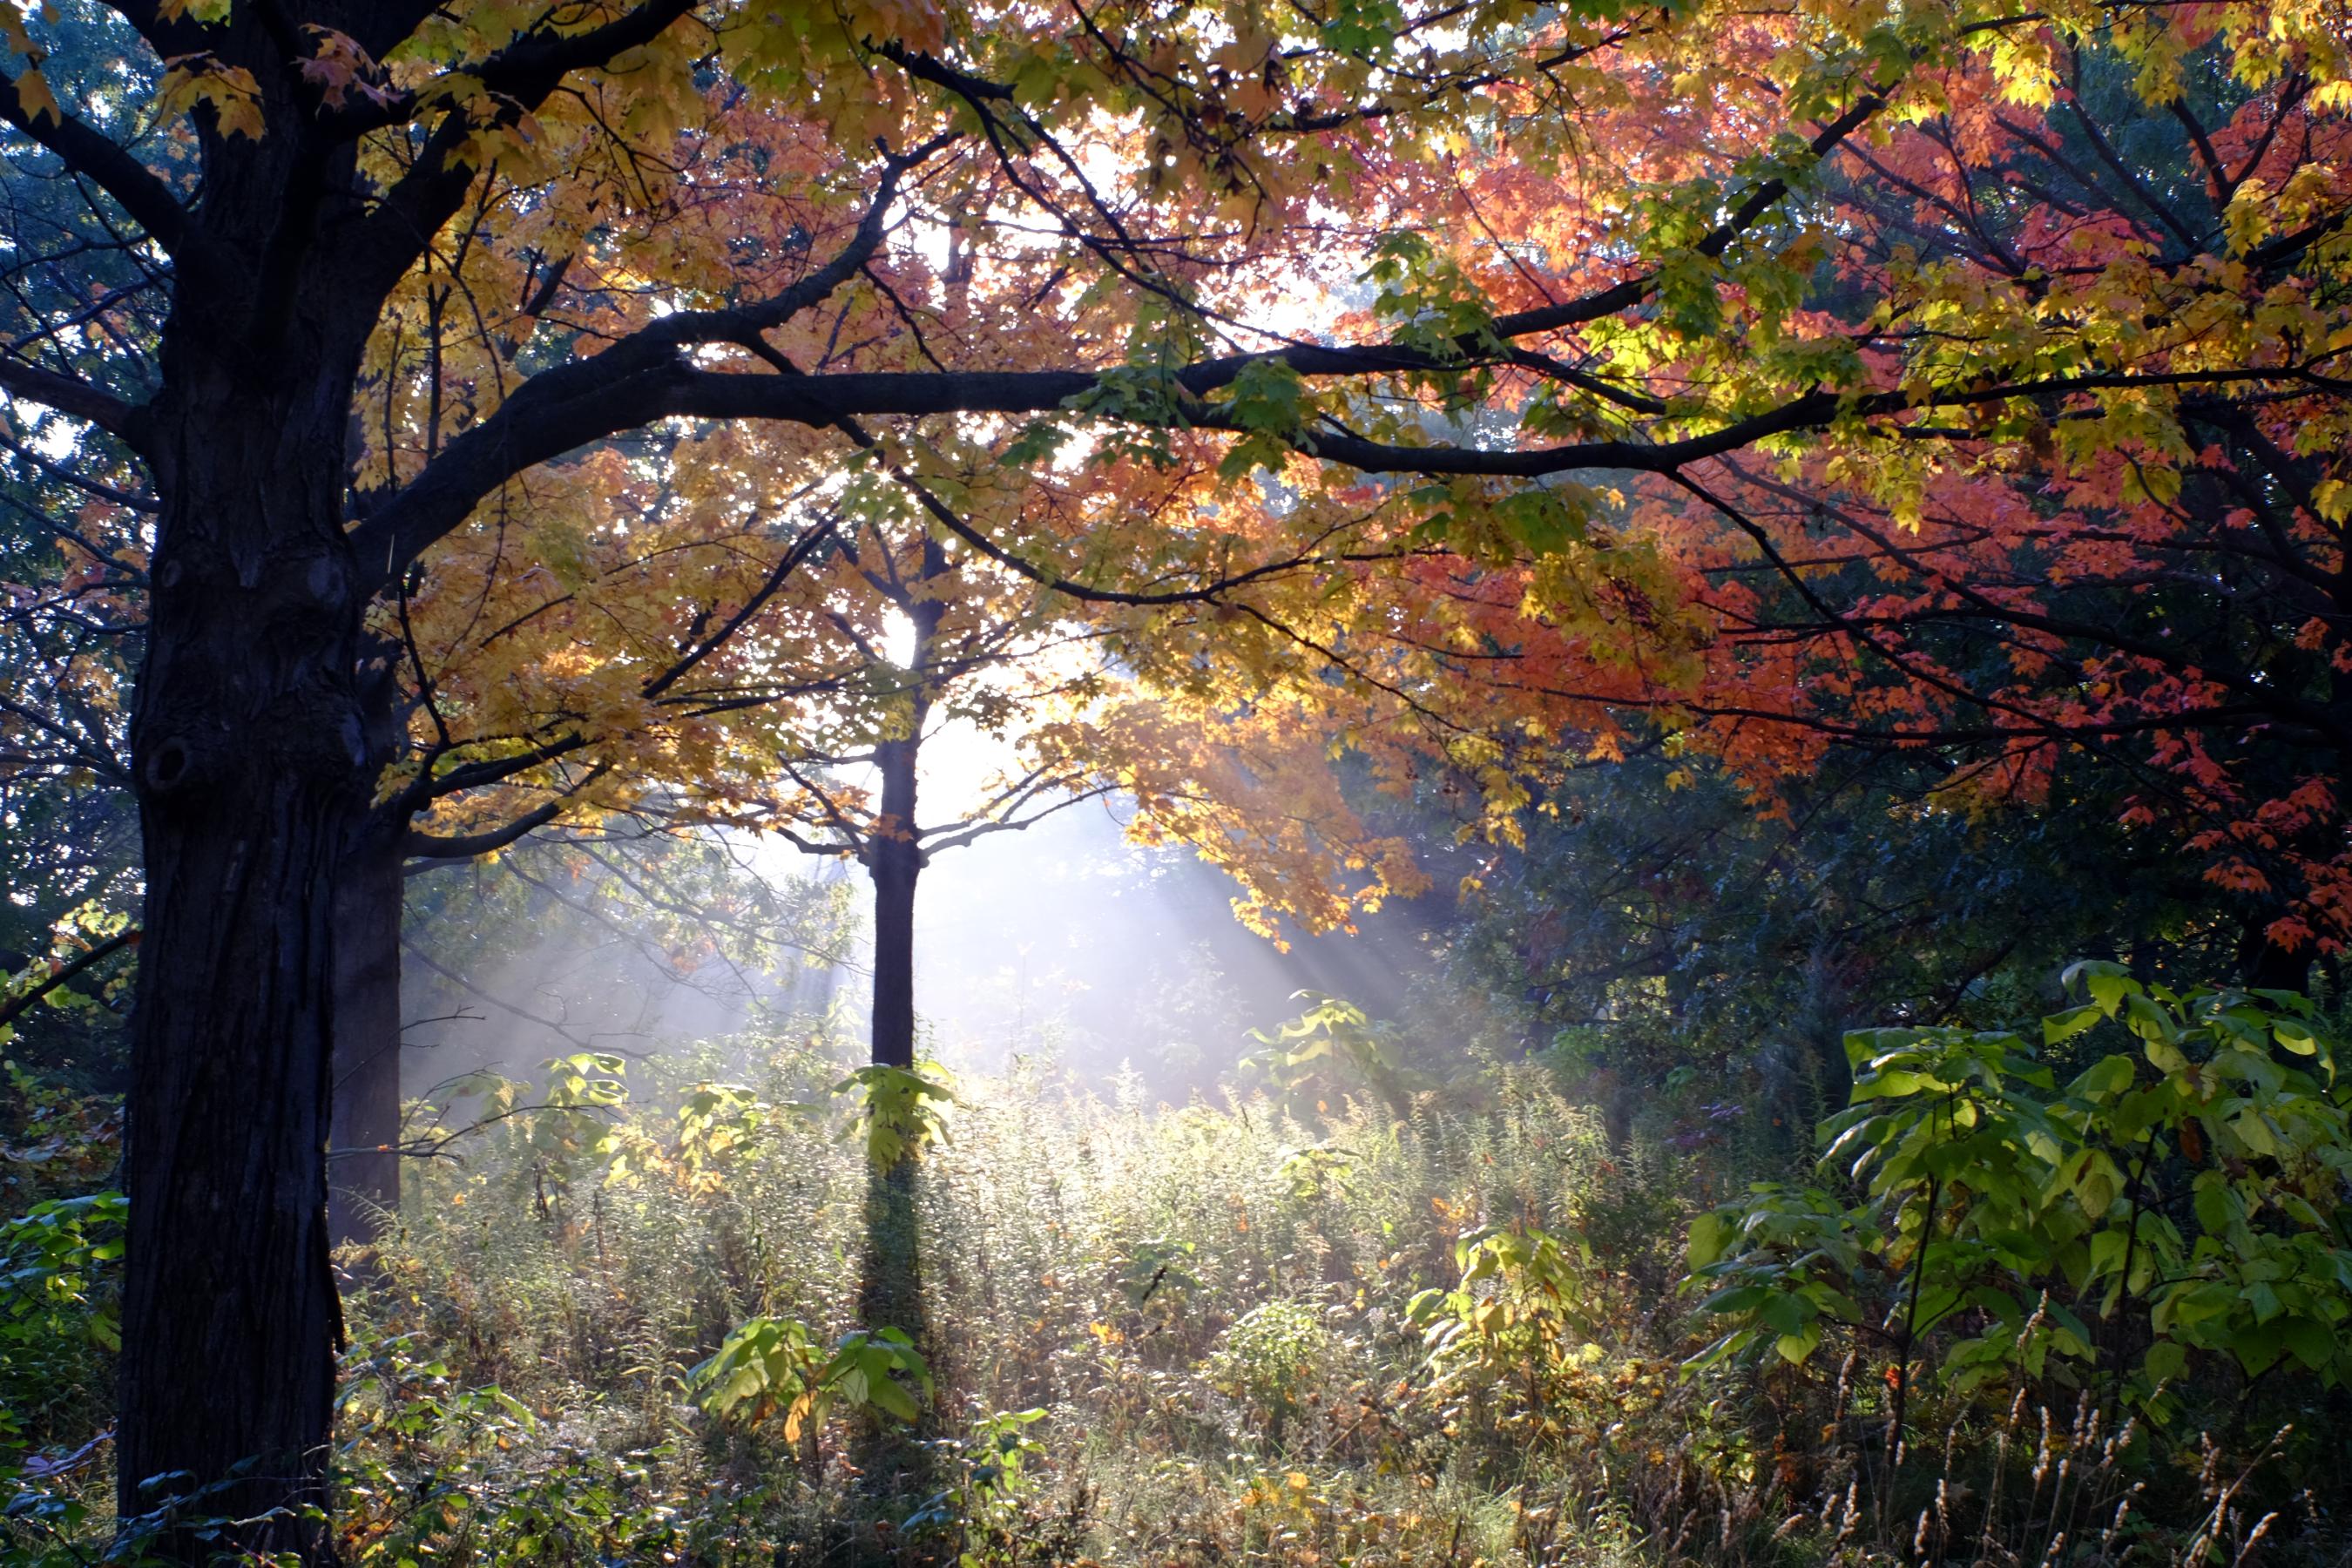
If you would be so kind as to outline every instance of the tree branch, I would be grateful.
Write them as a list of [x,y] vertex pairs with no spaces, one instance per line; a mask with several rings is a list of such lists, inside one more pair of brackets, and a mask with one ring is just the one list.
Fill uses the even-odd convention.
[[[534,1013],[501,998],[469,981],[439,963],[412,941],[404,936],[400,946],[426,968],[485,1003],[512,1016],[546,1029],[578,1050],[590,1051],[599,1047],[572,1033],[563,1023]],[[634,1052],[621,1052],[625,1055],[638,1055]]]
[[[464,110],[453,107],[435,128],[416,163],[394,184],[367,219],[352,226],[344,254],[349,269],[378,293],[391,287],[463,202],[478,171],[457,161],[457,152],[478,129]],[[536,110],[572,71],[597,68],[631,48],[648,44],[692,10],[696,0],[647,0],[607,23],[576,33],[560,33],[544,23],[478,62],[451,71],[478,79],[509,122]],[[415,113],[416,100],[411,95],[384,110],[385,121]],[[369,128],[362,119],[338,128],[352,135]]]
[[121,206],[160,247],[178,259],[192,246],[193,237],[187,212],[164,181],[106,135],[47,103],[28,109],[16,80],[0,80],[0,117],[61,159],[69,170],[91,181]]
[[406,858],[429,863],[474,859],[506,848],[555,818],[578,795],[611,771],[611,763],[600,763],[578,782],[547,802],[499,827],[467,836],[441,837],[411,830],[401,840],[399,852]]
[[39,404],[106,430],[136,448],[143,433],[144,410],[79,377],[53,372],[7,358],[0,358],[0,388],[13,397]]
[[[760,377],[698,371],[679,352],[691,344],[744,342],[828,297],[877,252],[898,177],[953,138],[944,135],[890,163],[855,237],[833,260],[772,300],[727,310],[678,312],[643,328],[600,353],[543,373],[517,390],[491,417],[450,443],[440,457],[354,532],[355,553],[371,571],[380,553],[386,578],[451,529],[507,479],[590,442],[668,416],[762,417],[820,426],[858,414],[1011,413],[1056,410],[1099,384],[1091,371],[804,377],[800,393],[780,392]],[[1177,374],[1176,384],[1195,399],[1224,388],[1257,365],[1278,363],[1302,376],[1351,376],[1461,368],[1491,356],[1493,342],[1551,331],[1616,314],[1641,302],[1656,286],[1653,272],[1573,300],[1496,318],[1488,333],[1466,336],[1442,351],[1392,344],[1305,345],[1202,362]],[[1370,472],[1503,472],[1486,467],[1433,468],[1395,459],[1413,448],[1386,448],[1350,437],[1319,437],[1301,449]],[[1762,182],[1694,249],[1712,260],[1787,195],[1788,183],[1778,177]],[[1809,146],[1818,161],[1884,107],[1883,89],[1874,89],[1819,132]],[[1646,468],[1646,462],[1566,462],[1541,474],[1575,467]],[[830,410],[815,400],[821,395],[839,399]]]
[[121,949],[138,943],[142,929],[134,926],[90,948],[57,970],[28,991],[0,1003],[0,1026],[5,1026],[54,990],[65,984]]
[[354,554],[372,575],[379,552],[385,563],[371,591],[465,518],[478,501],[526,468],[591,441],[686,410],[671,408],[678,378],[694,374],[681,350],[702,343],[751,340],[824,300],[862,269],[880,247],[901,177],[946,142],[942,137],[903,157],[889,158],[874,195],[851,237],[833,258],[769,300],[721,310],[681,311],[656,320],[598,353],[539,374],[519,387],[490,417],[452,440],[421,473],[354,531]]

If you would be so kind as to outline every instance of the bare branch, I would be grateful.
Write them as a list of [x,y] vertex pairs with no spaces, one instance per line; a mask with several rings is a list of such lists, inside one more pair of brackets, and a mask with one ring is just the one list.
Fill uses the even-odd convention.
[[[415,943],[403,937],[401,945],[409,954],[434,973],[488,1005],[519,1018],[546,1029],[581,1051],[619,1049],[609,1045],[600,1047],[572,1033],[562,1022],[543,1016],[501,998],[474,984],[440,963]],[[635,1056],[641,1053],[620,1050],[618,1054]]]
[[74,418],[84,420],[137,447],[143,433],[144,410],[82,379],[40,368],[11,359],[0,358],[0,388],[13,397],[47,406]]

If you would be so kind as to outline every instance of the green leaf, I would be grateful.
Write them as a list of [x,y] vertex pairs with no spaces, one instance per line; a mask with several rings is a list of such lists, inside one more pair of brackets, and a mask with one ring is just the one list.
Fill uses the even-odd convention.
[[2070,1093],[2081,1098],[2098,1100],[2111,1099],[2131,1087],[2137,1079],[2137,1064],[2126,1055],[2108,1055],[2080,1075],[2070,1087]]
[[2295,1317],[2278,1324],[2278,1330],[2287,1349],[2303,1366],[2313,1371],[2322,1370],[2335,1361],[2339,1353],[2339,1342],[2336,1334],[2327,1325],[2309,1318]]
[[2169,1339],[2160,1339],[2152,1343],[2143,1358],[2142,1372],[2151,1387],[2178,1378],[2187,1364],[2188,1352],[2185,1347]]
[[1536,486],[1509,494],[1495,506],[1496,518],[1509,537],[1534,555],[1557,554],[1585,540],[1590,513],[1589,494],[1578,486]]
[[2080,983],[2087,992],[2093,1005],[2107,1016],[2114,1017],[2126,992],[2138,989],[2125,966],[2107,961],[2084,960],[2071,965],[2061,973],[2062,984],[2071,990]]
[[1698,1302],[1697,1310],[1714,1314],[1743,1313],[1754,1310],[1774,1296],[1774,1292],[1765,1286],[1751,1284],[1728,1287],[1711,1295]]
[[2073,1038],[2088,1030],[2108,1015],[2096,1005],[2085,1005],[2060,1014],[2045,1016],[2042,1021],[2043,1042],[2047,1046],[2053,1046]]
[[1686,1247],[1686,1265],[1694,1270],[1705,1268],[1720,1258],[1735,1232],[1733,1223],[1719,1211],[1709,1211],[1699,1215],[1691,1223]]

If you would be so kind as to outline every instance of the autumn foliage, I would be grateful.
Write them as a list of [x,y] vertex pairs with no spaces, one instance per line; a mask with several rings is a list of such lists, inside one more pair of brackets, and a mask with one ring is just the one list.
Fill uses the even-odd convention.
[[[184,1142],[131,1143],[125,1472],[226,1474],[227,1447],[319,1455],[331,1414],[322,1132],[341,1003],[334,913],[365,866],[493,854],[530,830],[630,815],[903,845],[920,825],[821,772],[911,740],[942,703],[1014,746],[1009,792],[1127,791],[1140,836],[1189,843],[1240,877],[1244,918],[1332,928],[1424,877],[1354,784],[1457,799],[1464,838],[1508,847],[1560,773],[1651,748],[1723,765],[1764,813],[1841,748],[1934,759],[1921,815],[2091,800],[2125,831],[2195,858],[2251,977],[2279,982],[2352,936],[2344,808],[2352,309],[2352,35],[2339,1],[1685,5],[1113,0],[1061,10],[965,0],[860,0],[827,10],[666,0],[376,5],[126,2],[0,14],[11,169],[6,461],[41,541],[9,589],[5,766],[136,794],[147,891],[131,1079]],[[211,1420],[186,1369],[201,1358],[252,1394],[246,1426]],[[215,1345],[169,1308],[194,1295],[265,1312]],[[318,1530],[295,1522],[240,1542],[317,1556]],[[240,1479],[236,1509],[276,1521],[283,1497]]]

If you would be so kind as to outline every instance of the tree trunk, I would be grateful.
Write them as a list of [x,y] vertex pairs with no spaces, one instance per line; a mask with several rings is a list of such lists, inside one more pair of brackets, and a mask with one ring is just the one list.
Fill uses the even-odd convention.
[[[401,931],[404,897],[404,862],[401,846],[409,826],[406,814],[386,805],[371,810],[348,840],[335,906],[335,1027],[328,1158],[330,1242],[335,1247],[373,1243],[384,1219],[398,1215],[402,1159],[396,1152],[401,1121]],[[358,685],[367,775],[373,780],[394,757],[399,740],[397,643],[380,642],[363,650]]]
[[347,857],[336,896],[333,1083],[328,1172],[330,1241],[333,1247],[371,1244],[388,1219],[397,1215],[400,1194],[401,1048],[402,1045],[400,934],[404,889],[402,857],[379,843],[369,842]]
[[917,771],[920,734],[917,738],[882,742],[876,748],[882,781],[880,820],[870,842],[869,868],[875,889],[874,973],[870,1036],[873,1064],[910,1069],[914,1064],[916,1035],[913,985],[913,916],[922,854],[915,836]]
[[[913,986],[913,916],[922,858],[916,834],[917,773],[923,712],[919,703],[911,738],[880,742],[876,756],[882,777],[880,820],[871,839],[869,867],[875,889],[874,982],[870,1055],[873,1065],[909,1069],[915,1065],[916,1033]],[[861,1323],[871,1331],[895,1327],[908,1333],[927,1354],[929,1336],[921,1276],[918,1160],[910,1155],[868,1175],[859,1306]],[[873,1496],[892,1501],[929,1493],[924,1420],[906,1435],[877,1413],[862,1430],[857,1459]]]
[[[182,1498],[145,1547],[150,1555],[192,1563],[227,1552],[290,1552],[311,1563],[326,1557],[325,1481],[340,1314],[329,1263],[325,1163],[336,970],[332,914],[339,868],[366,803],[369,773],[354,676],[360,615],[341,506],[347,374],[289,385],[282,366],[177,350],[150,445],[163,509],[158,520],[148,647],[139,683],[131,741],[145,853],[145,930],[133,1026],[125,1173],[130,1201],[118,1424],[119,1506],[126,1522]],[[208,1542],[179,1521],[234,1519]]]

